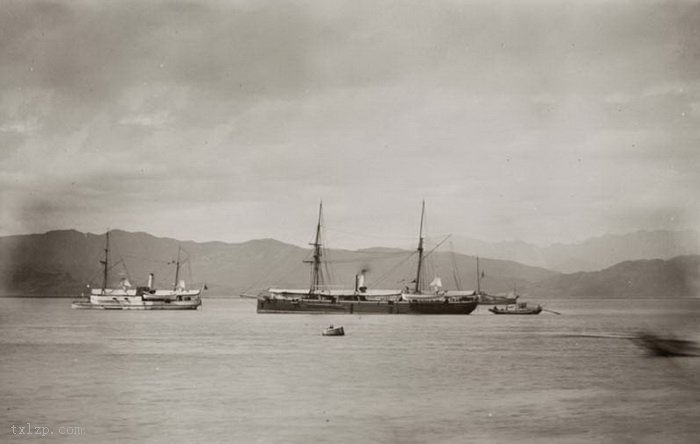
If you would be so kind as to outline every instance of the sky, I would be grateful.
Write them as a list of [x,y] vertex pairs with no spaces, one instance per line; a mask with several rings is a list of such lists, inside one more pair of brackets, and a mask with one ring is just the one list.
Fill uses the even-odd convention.
[[313,237],[319,202],[323,201],[328,243],[333,247],[404,246],[417,236],[421,201],[426,200],[426,224],[430,236],[447,233],[490,241],[519,240],[545,245],[555,242],[574,242],[602,234],[661,229],[697,229],[700,215],[700,6],[697,2],[592,1],[254,1],[3,1],[0,21],[0,236],[70,228],[97,234],[115,228],[187,240],[240,242],[265,237],[305,246]]

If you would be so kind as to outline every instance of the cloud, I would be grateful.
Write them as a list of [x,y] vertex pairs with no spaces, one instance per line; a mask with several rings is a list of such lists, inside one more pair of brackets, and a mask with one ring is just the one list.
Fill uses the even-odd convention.
[[39,128],[39,124],[37,118],[32,118],[32,119],[24,121],[4,122],[0,127],[0,132],[16,133],[23,135],[28,135],[36,132]]
[[[282,237],[306,240],[305,214],[322,198],[327,201],[330,221],[347,231],[414,232],[415,203],[428,198],[436,231],[464,232],[485,238],[568,239],[625,227],[665,227],[665,219],[652,216],[672,207],[694,215],[698,160],[695,147],[698,136],[699,8],[698,4],[535,2],[523,4],[483,2],[458,3],[376,2],[124,2],[112,3],[10,2],[0,12],[0,82],[0,144],[0,181],[12,188],[2,191],[4,234],[33,228],[38,216],[46,227],[62,225],[99,231],[109,226],[144,224],[136,229],[194,238]],[[172,225],[172,207],[187,208],[188,223]],[[134,222],[134,210],[153,215],[148,221]],[[285,225],[268,214],[284,214]],[[623,215],[626,207],[640,222]],[[646,206],[652,217],[639,216]],[[675,196],[667,206],[663,196]]]
[[160,128],[166,126],[170,119],[170,114],[167,110],[163,110],[155,113],[145,114],[145,113],[126,116],[119,121],[120,124],[125,125],[134,125],[146,127]]

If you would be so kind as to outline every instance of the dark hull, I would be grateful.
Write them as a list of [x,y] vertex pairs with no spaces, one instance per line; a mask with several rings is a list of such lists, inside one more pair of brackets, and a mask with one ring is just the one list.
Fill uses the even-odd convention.
[[280,299],[258,299],[257,304],[257,313],[264,313],[339,314],[415,314],[438,315],[469,315],[477,306],[477,301],[449,302],[438,302],[434,301],[418,302],[409,302],[405,301],[397,302],[383,302],[368,301],[340,302],[300,300],[296,301]]
[[502,315],[535,315],[539,314],[542,310],[541,309],[525,310],[507,310],[489,309],[493,314]]
[[490,295],[479,295],[479,304],[484,305],[505,305],[516,304],[518,298],[516,297],[494,296]]

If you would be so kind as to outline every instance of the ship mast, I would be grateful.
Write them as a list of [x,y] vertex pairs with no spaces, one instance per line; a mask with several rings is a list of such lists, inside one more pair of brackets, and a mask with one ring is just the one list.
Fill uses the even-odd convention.
[[106,290],[108,278],[108,265],[109,243],[109,231],[105,232],[106,238],[106,242],[104,251],[105,255],[104,260],[99,262],[104,266],[103,272],[103,276],[102,293],[105,294]]
[[181,247],[182,246],[178,245],[178,252],[176,262],[175,282],[174,286],[174,290],[176,290],[178,285],[179,279],[180,259]]
[[320,267],[321,263],[321,254],[322,256],[320,239],[321,231],[322,207],[322,202],[320,202],[319,209],[318,220],[316,230],[315,241],[311,244],[314,248],[312,265],[312,272],[310,289],[309,294],[313,294],[318,291],[321,284],[321,271]]
[[479,294],[481,293],[480,286],[480,277],[479,262],[479,258],[477,255],[476,259],[476,263],[477,281],[477,294]]
[[417,272],[416,276],[415,281],[414,293],[419,294],[421,293],[420,287],[421,283],[421,273],[423,258],[423,239],[422,234],[424,218],[425,202],[426,201],[422,201],[422,206],[420,226],[419,234],[418,253],[418,259]]

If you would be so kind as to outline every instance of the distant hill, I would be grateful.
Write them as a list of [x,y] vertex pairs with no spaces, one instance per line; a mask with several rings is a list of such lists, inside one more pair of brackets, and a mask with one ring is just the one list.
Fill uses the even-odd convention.
[[565,274],[546,279],[523,290],[527,295],[534,298],[584,298],[588,297],[605,298],[659,298],[700,297],[700,255],[685,255],[666,260],[662,259],[626,261],[600,271]]
[[[112,230],[110,237],[110,263],[115,264],[110,271],[110,286],[117,285],[122,277],[128,277],[133,285],[145,285],[147,274],[153,271],[158,288],[173,285],[175,259],[179,244],[186,251],[188,260],[182,268],[182,276],[192,287],[206,283],[212,295],[237,295],[243,292],[255,293],[270,286],[305,288],[309,285],[309,266],[301,261],[309,257],[310,250],[269,239],[254,240],[242,243],[207,242],[201,243],[156,237],[148,234]],[[104,253],[105,236],[71,230],[63,230],[39,234],[0,237],[0,294],[49,295],[78,295],[86,290],[86,284],[100,287],[102,279],[100,261]],[[367,268],[367,282],[371,288],[399,288],[409,285],[415,274],[415,255],[412,251],[383,248],[359,250],[330,250],[326,252],[335,284],[352,289],[355,273]],[[516,286],[520,288],[557,275],[554,271],[503,260],[482,259],[480,263],[486,274],[481,287],[492,293],[505,292]],[[447,288],[457,288],[455,281],[459,281],[462,289],[475,289],[476,266],[474,257],[443,252],[430,253],[425,279],[432,279],[438,273]]]
[[642,259],[668,259],[682,255],[700,254],[700,234],[696,231],[642,231],[620,235],[606,235],[589,239],[576,244],[555,244],[543,247],[519,241],[491,243],[454,235],[451,240],[455,251],[470,255],[480,255],[496,259],[505,259],[567,273],[578,271],[590,271],[601,270],[623,261]]

